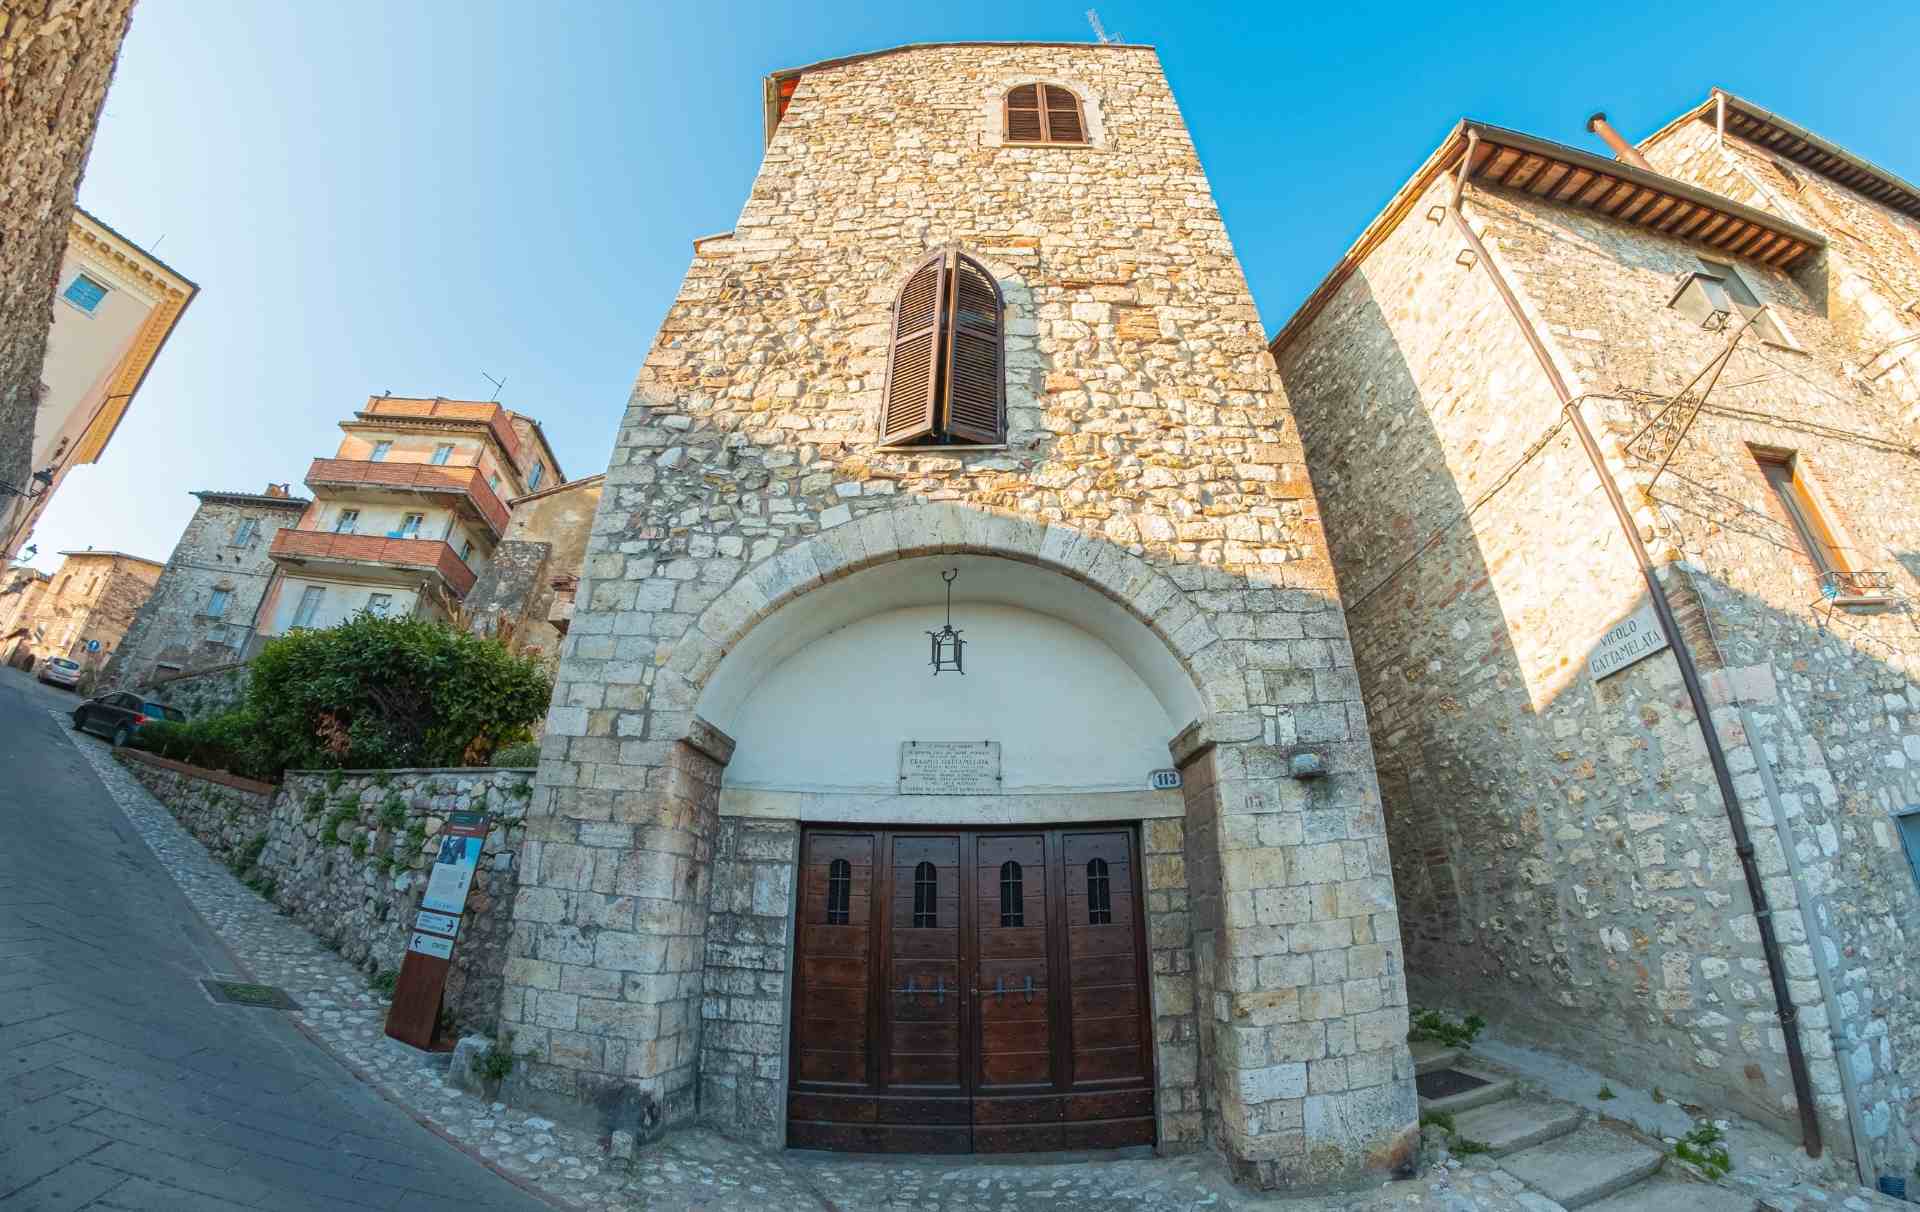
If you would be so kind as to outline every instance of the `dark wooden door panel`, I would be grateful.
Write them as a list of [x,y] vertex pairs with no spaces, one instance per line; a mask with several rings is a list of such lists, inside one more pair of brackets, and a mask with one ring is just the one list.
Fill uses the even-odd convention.
[[1152,1143],[1155,1130],[1144,930],[1131,828],[903,830],[808,829],[804,833],[796,943],[789,1143],[796,1147],[932,1153],[1039,1151]]

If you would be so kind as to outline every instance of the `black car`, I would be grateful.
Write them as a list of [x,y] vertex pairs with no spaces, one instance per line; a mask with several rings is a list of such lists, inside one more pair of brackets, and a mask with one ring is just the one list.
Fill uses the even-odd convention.
[[157,718],[182,723],[187,717],[175,708],[128,693],[115,693],[94,698],[80,705],[73,713],[74,728],[112,738],[114,746],[124,746],[141,725]]

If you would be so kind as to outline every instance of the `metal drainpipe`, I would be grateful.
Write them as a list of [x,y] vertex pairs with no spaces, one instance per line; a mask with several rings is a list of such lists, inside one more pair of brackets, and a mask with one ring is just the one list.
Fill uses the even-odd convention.
[[1598,478],[1640,568],[1662,630],[1675,657],[1719,787],[1752,904],[1783,1035],[1803,1136],[1803,1146],[1809,1157],[1818,1158],[1824,1149],[1811,1084],[1772,914],[1729,765],[1714,725],[1698,671],[1638,528],[1571,391],[1513,291],[1461,211],[1462,196],[1479,138],[1469,129],[1466,148],[1459,165],[1447,212],[1483,267],[1542,368],[1565,411]]

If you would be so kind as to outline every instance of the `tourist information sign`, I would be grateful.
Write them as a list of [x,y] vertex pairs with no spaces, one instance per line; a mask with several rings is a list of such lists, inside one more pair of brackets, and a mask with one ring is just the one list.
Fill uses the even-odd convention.
[[441,832],[440,848],[409,937],[386,1022],[385,1034],[422,1050],[435,1047],[444,989],[466,899],[490,823],[483,812],[452,812]]

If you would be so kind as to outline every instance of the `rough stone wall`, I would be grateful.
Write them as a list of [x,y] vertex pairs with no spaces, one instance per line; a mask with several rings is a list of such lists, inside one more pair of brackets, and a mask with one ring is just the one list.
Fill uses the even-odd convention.
[[[1910,1171],[1920,1154],[1920,995],[1914,980],[1920,940],[1906,924],[1920,919],[1920,897],[1891,815],[1920,803],[1920,779],[1912,772],[1920,734],[1909,696],[1920,696],[1920,640],[1910,608],[1920,588],[1913,536],[1920,531],[1920,465],[1912,453],[1910,413],[1899,393],[1849,372],[1865,360],[1859,340],[1879,341],[1860,308],[1842,305],[1851,271],[1837,254],[1792,275],[1740,266],[1758,295],[1783,317],[1800,351],[1742,339],[1700,419],[1650,493],[1641,489],[1658,558],[1683,562],[1735,703],[1753,705],[1753,725],[1775,745],[1754,747],[1736,711],[1719,728],[1745,781],[1737,787],[1761,852],[1772,904],[1787,918],[1788,967],[1822,1106],[1834,1140],[1847,1141],[1827,1016],[1834,1011],[1875,1157],[1897,1174]],[[1599,289],[1573,290],[1566,274],[1544,270],[1528,285],[1533,298],[1568,331],[1563,341],[1593,347],[1586,385],[1622,399],[1599,414],[1617,434],[1630,434],[1652,413],[1651,399],[1678,390],[1723,342],[1663,310],[1675,272],[1690,265],[1693,251],[1595,229],[1607,278]],[[1854,568],[1882,571],[1891,579],[1896,609],[1880,612],[1831,611],[1821,603],[1819,579],[1749,451],[1755,446],[1792,450]],[[1764,1019],[1705,1031],[1698,1057],[1721,1062],[1774,1034]],[[1829,968],[1836,995],[1831,1011],[1820,996],[1814,964]],[[1778,844],[1783,821],[1802,874],[1796,881]],[[1636,459],[1622,482],[1645,481],[1655,465]],[[1807,948],[1802,914],[1820,937],[1818,957]],[[1556,244],[1545,234],[1531,252],[1544,263]],[[1767,752],[1767,776],[1753,769]]]
[[[1390,1062],[1310,1093],[1291,1043],[1259,1039],[1217,1064],[1239,1108],[1216,1136],[1264,1184],[1336,1181],[1399,1160],[1412,1139],[1413,1092],[1390,1058],[1405,1055],[1406,1010],[1397,978],[1344,1006],[1345,952],[1392,934],[1392,894],[1369,746],[1312,490],[1244,281],[1174,101],[1151,51],[1137,47],[935,47],[868,58],[803,75],[732,237],[705,241],[643,367],[608,473],[548,726],[530,830],[542,857],[529,865],[523,899],[560,892],[565,922],[625,893],[668,924],[624,939],[603,928],[594,954],[689,944],[697,967],[702,929],[691,918],[714,845],[715,818],[674,787],[702,682],[747,627],[821,582],[900,555],[969,550],[1045,565],[1107,593],[1172,650],[1200,689],[1219,770],[1217,828],[1227,881],[1214,970],[1224,974],[1208,1013],[1228,1020],[1256,993],[1261,956],[1308,957],[1283,966],[1310,991],[1296,997],[1301,1031],[1359,1038]],[[997,274],[1007,301],[1009,434],[1006,449],[882,451],[874,445],[890,309],[901,275],[933,248],[956,241]],[[585,1099],[627,1081],[673,1105],[695,1086],[695,1051],[651,1041],[616,1052],[617,1026],[595,1025],[604,1053],[577,1053],[578,1027],[541,1020],[545,991],[588,976],[540,956],[553,926],[531,928],[514,960],[506,1017],[542,1055],[527,1071],[550,1092]],[[1038,78],[1066,83],[1085,99],[1093,138],[1089,148],[1004,147],[998,101],[1008,87]],[[697,973],[670,951],[627,983],[625,1001],[673,1003]],[[1284,777],[1288,755],[1304,747],[1323,753],[1333,774],[1312,788]],[[1192,982],[1170,969],[1156,978],[1156,998],[1177,1024]],[[1300,1082],[1237,1080],[1297,1063]],[[1180,1049],[1161,1053],[1179,1074]]]
[[712,888],[706,940],[700,1052],[700,1109],[703,1119],[776,1146],[783,1142],[785,1125],[786,1008],[789,997],[789,957],[793,928],[793,905],[798,884],[799,831],[797,822],[730,818],[720,821],[714,849]]
[[[274,505],[207,494],[201,502],[103,674],[103,684],[126,688],[151,685],[173,674],[203,671],[240,660],[255,629],[255,618],[277,569],[267,554],[277,530],[297,525],[305,502],[293,499]],[[214,590],[225,589],[229,595],[221,615],[208,614]],[[249,519],[257,529],[245,545],[234,542]]]
[[119,749],[114,753],[131,774],[178,818],[184,827],[220,861],[243,871],[252,864],[266,838],[276,786],[197,767],[133,749]]
[[[1701,740],[1670,653],[1594,684],[1583,665],[1598,635],[1643,595],[1624,543],[1537,367],[1482,271],[1454,265],[1457,235],[1421,221],[1441,182],[1280,358],[1326,508],[1375,733],[1415,1000],[1486,1011],[1502,1031],[1579,1053],[1624,1078],[1792,1128],[1793,1100],[1755,922]],[[1620,445],[1725,344],[1666,308],[1676,276],[1713,252],[1526,198],[1473,189],[1466,205],[1568,377],[1661,564],[1696,657],[1720,695],[1715,715],[1765,876],[1829,1140],[1849,1141],[1803,907],[1827,937],[1820,950],[1848,987],[1837,1002],[1883,1082],[1879,1122],[1893,1138],[1911,1083],[1896,1076],[1914,946],[1894,923],[1916,907],[1889,813],[1917,799],[1907,771],[1913,636],[1909,614],[1839,615],[1821,631],[1816,580],[1770,496],[1747,444],[1796,449],[1867,567],[1893,567],[1904,595],[1914,588],[1901,536],[1914,534],[1914,472],[1886,393],[1865,390],[1845,373],[1859,358],[1819,263],[1797,279],[1740,263],[1740,272],[1783,316],[1802,351],[1743,341],[1672,465],[1648,491],[1653,465]],[[1780,836],[1785,826],[1804,879],[1796,886]]]
[[70,218],[96,126],[129,22],[134,0],[22,0],[0,9],[0,483],[26,487],[44,355],[60,261],[67,244]]
[[220,713],[241,704],[247,696],[250,677],[250,664],[235,663],[173,678],[158,678],[138,686],[139,691],[152,693],[160,700],[194,718]]
[[1642,150],[1658,170],[1816,230],[1830,240],[1823,271],[1807,279],[1813,299],[1824,307],[1835,336],[1852,349],[1858,377],[1898,403],[1896,415],[1910,442],[1920,431],[1920,343],[1906,338],[1920,336],[1920,314],[1910,308],[1920,297],[1920,222],[1811,170],[1779,158],[1757,144],[1729,134],[1723,146],[1710,119],[1683,124]]
[[397,973],[448,815],[456,811],[484,811],[492,817],[463,915],[444,995],[444,1007],[464,1030],[492,1033],[497,1027],[524,833],[524,815],[531,788],[530,771],[486,768],[322,772],[288,772],[267,825],[267,841],[257,863],[258,873],[274,882],[270,897],[281,909],[368,973]]
[[1199,1022],[1208,1009],[1200,1002],[1195,978],[1196,950],[1192,912],[1194,897],[1186,857],[1187,822],[1174,817],[1143,821],[1141,831],[1146,931],[1151,984],[1159,1147],[1162,1152],[1185,1152],[1206,1139],[1204,1106],[1199,1073]]

